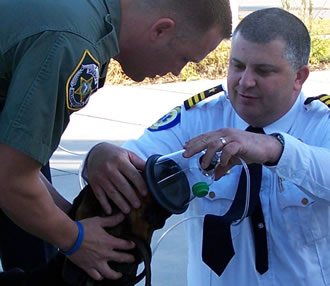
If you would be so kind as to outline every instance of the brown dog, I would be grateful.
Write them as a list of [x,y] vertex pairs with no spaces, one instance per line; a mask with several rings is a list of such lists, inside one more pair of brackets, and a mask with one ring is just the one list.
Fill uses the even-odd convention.
[[[39,269],[30,273],[25,273],[19,270],[0,276],[0,285],[5,286],[54,286],[133,286],[145,277],[145,285],[151,285],[151,273],[150,269],[151,257],[150,242],[154,231],[163,227],[166,220],[171,214],[164,209],[154,200],[153,196],[149,193],[146,197],[140,198],[142,204],[140,208],[132,210],[119,225],[105,229],[110,234],[125,239],[135,241],[136,247],[131,251],[135,258],[135,262],[130,264],[124,263],[108,262],[111,268],[124,274],[119,280],[110,280],[94,281],[82,270],[75,265],[63,255],[59,253],[54,260],[43,269]],[[73,205],[69,215],[72,219],[77,220],[95,216],[105,216],[105,215],[90,186],[88,184],[74,200]],[[137,276],[137,269],[140,262],[144,262],[145,270]],[[119,209],[110,201],[114,214],[118,213]]]

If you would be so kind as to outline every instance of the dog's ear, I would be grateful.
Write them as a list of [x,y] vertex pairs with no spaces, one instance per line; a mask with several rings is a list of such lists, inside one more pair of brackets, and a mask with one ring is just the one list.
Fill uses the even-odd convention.
[[[104,229],[111,235],[125,239],[134,241],[137,248],[127,251],[135,256],[135,263],[123,263],[109,262],[110,267],[115,270],[123,273],[123,277],[118,280],[106,280],[95,282],[95,285],[134,285],[144,277],[142,275],[136,276],[138,264],[144,260],[146,277],[146,284],[150,281],[151,273],[150,267],[151,255],[150,244],[152,235],[155,230],[164,226],[166,220],[171,214],[161,207],[149,192],[145,197],[140,197],[141,207],[137,209],[132,209],[122,222],[116,226]],[[74,200],[72,208],[68,215],[73,219],[78,220],[95,216],[105,216],[103,209],[96,198],[90,185],[87,185]],[[77,267],[65,257],[63,265],[62,274],[63,279],[70,285],[86,285],[88,279],[91,280],[86,273]],[[120,211],[116,205],[109,199],[112,209],[112,213],[115,214]]]
[[71,210],[69,211],[68,215],[74,220],[79,220],[90,217],[99,216],[106,216],[106,215],[103,210],[95,196],[92,189],[90,185],[86,185],[81,191],[78,196],[74,199]]
[[[74,264],[68,259],[63,255],[59,253],[57,257],[58,263],[62,265],[61,274],[63,281],[69,286],[82,286],[86,285],[87,281],[88,281],[89,277],[84,271]],[[93,215],[93,211],[97,209],[93,200],[88,203],[87,202],[92,191],[88,184],[79,194],[74,200],[72,207],[68,213],[69,217],[75,220],[79,220],[87,217],[96,216],[97,214]]]
[[[92,189],[90,185],[86,185],[81,191],[78,196],[74,199],[72,207],[68,215],[74,220],[81,220],[85,218],[97,216],[107,216],[96,198]],[[61,254],[58,255],[63,256],[63,260],[60,264],[62,265],[61,274],[62,278],[67,285],[74,286],[83,286],[91,284],[87,284],[91,279],[84,271],[71,262],[71,261]],[[108,233],[117,237],[123,237],[125,230],[130,228],[127,225],[127,216],[119,225],[109,228],[105,229]],[[124,272],[130,269],[130,274],[132,271],[132,264],[130,267],[126,267],[130,265],[121,264],[113,262],[109,262],[111,268],[117,271]],[[119,209],[110,201],[112,209],[112,214],[119,212]],[[117,282],[119,281],[111,281],[111,284],[108,280],[108,282],[104,284],[105,285],[125,285]],[[103,285],[104,282],[99,281],[95,281],[92,285]],[[136,273],[136,269],[134,268],[135,273]],[[128,276],[128,273],[125,274]]]

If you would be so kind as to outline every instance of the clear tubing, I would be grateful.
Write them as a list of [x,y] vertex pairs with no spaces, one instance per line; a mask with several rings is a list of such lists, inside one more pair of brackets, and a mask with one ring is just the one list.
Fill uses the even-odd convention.
[[247,217],[249,208],[250,200],[250,175],[248,167],[246,163],[243,159],[239,157],[239,159],[241,162],[244,168],[246,175],[246,198],[244,211],[241,218],[231,224],[235,226],[238,225]]
[[204,214],[203,216],[193,216],[185,218],[181,220],[173,225],[161,235],[161,236],[157,241],[155,245],[152,250],[152,253],[153,255],[156,251],[159,245],[166,235],[176,227],[182,223],[187,221],[191,219],[202,218],[204,218]]
[[[241,218],[238,220],[232,223],[232,225],[236,226],[238,225],[247,217],[248,213],[249,206],[250,200],[250,175],[248,167],[245,161],[239,157],[239,159],[241,162],[245,171],[246,175],[246,198],[244,211]],[[204,215],[202,216],[193,216],[185,218],[181,220],[173,225],[161,235],[161,236],[157,241],[155,245],[152,249],[152,254],[154,254],[159,246],[159,245],[166,235],[176,227],[182,223],[192,219],[203,218],[203,220],[205,216]]]

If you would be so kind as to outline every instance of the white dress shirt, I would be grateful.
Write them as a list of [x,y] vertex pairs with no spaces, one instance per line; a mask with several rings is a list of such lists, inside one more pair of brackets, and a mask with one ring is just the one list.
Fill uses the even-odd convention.
[[[187,274],[188,286],[271,286],[315,286],[330,285],[330,119],[330,112],[327,106],[317,101],[304,105],[305,96],[301,93],[290,111],[280,119],[264,128],[265,134],[281,133],[285,140],[284,151],[277,166],[271,167],[264,166],[260,195],[267,231],[269,270],[261,276],[255,269],[255,254],[250,222],[250,218],[245,219],[239,226],[232,226],[232,233],[235,255],[220,278],[201,260],[203,219],[194,219],[184,224],[188,246],[188,267]],[[133,151],[145,159],[154,154],[167,154],[182,149],[183,144],[192,138],[206,132],[226,127],[231,127],[243,130],[249,126],[236,113],[226,95],[209,101],[205,100],[188,110],[181,106],[181,113],[171,113],[161,122],[178,122],[168,129],[164,123],[160,131],[151,131],[147,129],[140,139],[126,142],[124,147]],[[187,216],[203,216],[207,214],[223,215],[229,209],[236,191],[242,166],[235,166],[228,174],[212,184],[208,197],[193,200],[185,214]]]

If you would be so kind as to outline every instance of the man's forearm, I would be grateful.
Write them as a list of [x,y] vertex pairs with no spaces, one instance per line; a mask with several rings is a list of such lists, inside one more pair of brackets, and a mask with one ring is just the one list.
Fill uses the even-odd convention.
[[66,213],[68,213],[72,206],[70,202],[65,199],[55,188],[52,184],[51,185],[47,179],[46,179],[44,175],[40,173],[40,177],[42,181],[45,185],[49,192],[55,203],[60,209]]
[[0,144],[0,157],[2,161],[0,165],[0,208],[19,226],[30,233],[55,245],[62,249],[69,249],[73,244],[76,239],[78,232],[77,226],[54,202],[40,176],[40,170],[41,164],[23,153],[5,144]]
[[77,236],[78,230],[75,224],[60,208],[56,206],[53,200],[39,176],[38,172],[35,172],[35,176],[31,178],[31,176],[19,175],[9,179],[6,184],[1,184],[1,193],[0,206],[5,213],[19,226],[28,232],[62,249],[69,249],[74,242]]

